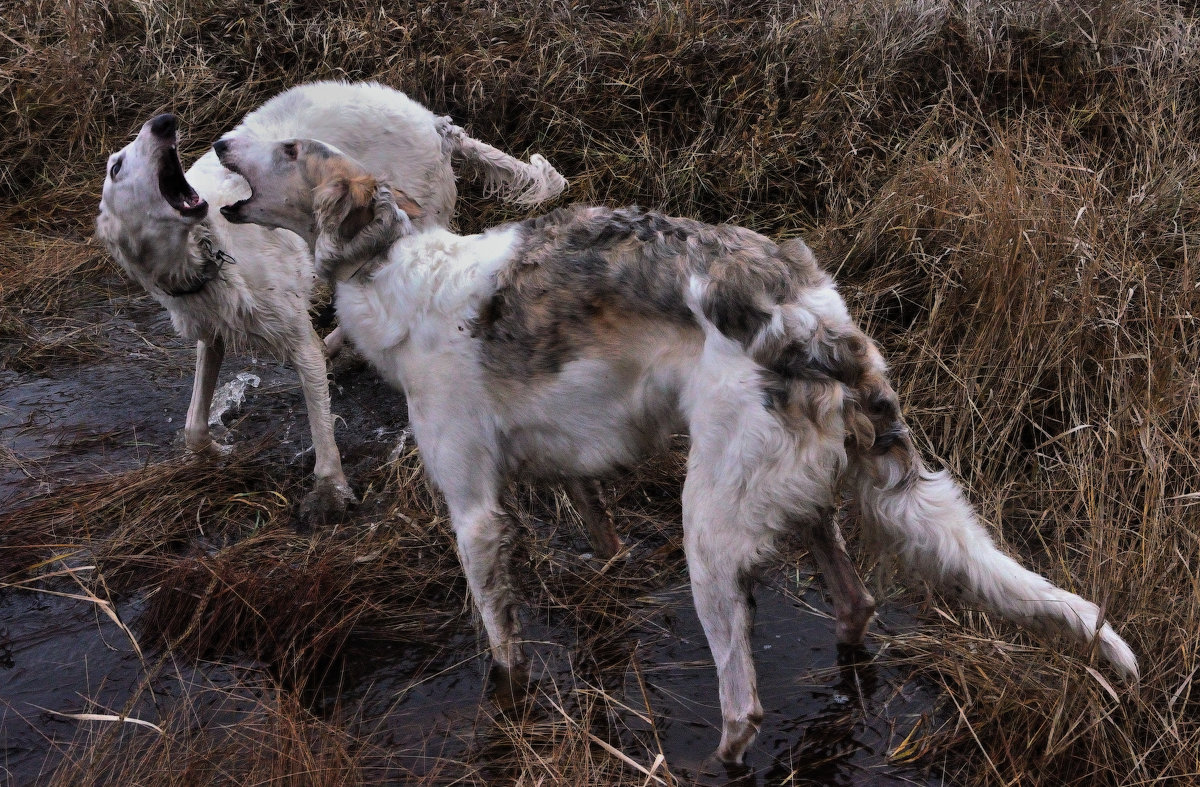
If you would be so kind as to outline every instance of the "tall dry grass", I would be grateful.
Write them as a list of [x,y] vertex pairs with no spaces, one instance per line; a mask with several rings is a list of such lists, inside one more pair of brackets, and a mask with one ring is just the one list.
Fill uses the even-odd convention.
[[[914,664],[949,696],[949,722],[914,748],[956,782],[988,784],[1182,784],[1200,775],[1200,698],[1191,689],[1200,664],[1200,571],[1198,437],[1197,251],[1200,247],[1200,28],[1191,6],[1155,0],[959,2],[560,2],[464,0],[404,7],[364,2],[9,0],[0,21],[0,225],[6,226],[0,275],[0,365],[24,371],[97,357],[104,343],[60,342],[63,321],[93,313],[119,281],[88,238],[106,155],[156,111],[179,113],[190,153],[197,153],[239,116],[285,86],[316,77],[379,78],[515,153],[544,152],[570,180],[573,200],[640,204],[712,221],[733,220],[772,235],[804,234],[838,277],[853,310],[885,348],[909,419],[925,450],[957,474],[1007,546],[1058,583],[1099,601],[1142,658],[1144,679],[1134,690],[1115,685],[1071,650],[1062,656],[983,616],[934,600],[925,628],[902,639]],[[158,548],[162,635],[194,655],[230,646],[312,670],[355,630],[380,631],[402,619],[413,600],[384,595],[367,573],[346,572],[352,552],[325,554],[267,526],[261,554],[244,547],[198,557]],[[337,634],[312,653],[287,650],[311,630],[269,643],[252,613],[242,617],[203,588],[217,558],[249,576],[272,565],[328,578],[311,599]],[[537,749],[538,776],[579,783],[600,778],[577,733],[565,743]],[[468,191],[459,223],[472,230],[509,215]],[[221,644],[200,636],[206,617],[196,598],[238,621]],[[138,522],[123,502],[96,514],[97,532],[120,533]],[[409,500],[420,481],[416,472],[377,475],[378,490]],[[349,779],[361,776],[332,735],[320,763]],[[452,584],[441,601],[421,611],[431,616],[460,614],[462,588]],[[453,565],[445,533],[422,553]],[[391,580],[420,566],[402,559],[378,571]],[[177,516],[181,539],[195,539],[190,518]],[[289,740],[309,734],[292,713]],[[189,752],[197,737],[170,737]],[[25,546],[48,543],[22,529]],[[147,763],[175,755],[148,752]]]

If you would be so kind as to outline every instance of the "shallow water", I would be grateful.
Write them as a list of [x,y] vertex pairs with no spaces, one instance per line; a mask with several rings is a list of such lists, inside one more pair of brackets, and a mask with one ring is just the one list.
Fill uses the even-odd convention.
[[[937,696],[880,658],[869,664],[840,664],[825,603],[816,590],[808,590],[798,598],[777,583],[756,589],[757,612],[752,641],[765,719],[744,770],[729,770],[710,761],[720,737],[716,673],[686,584],[644,599],[651,616],[631,634],[612,644],[637,669],[610,671],[591,675],[562,633],[534,626],[525,633],[537,641],[533,670],[541,690],[576,718],[588,718],[592,731],[648,768],[661,751],[673,775],[687,783],[714,785],[828,784],[845,785],[939,784],[923,769],[888,762],[887,756],[919,722],[927,721]],[[428,653],[382,652],[357,664],[327,703],[353,707],[365,729],[384,731],[388,744],[410,754],[399,759],[417,774],[443,757],[460,757],[473,747],[489,746],[503,750],[507,743],[488,738],[493,726],[481,707],[492,701],[481,655],[483,645],[470,631],[461,633],[427,665]],[[535,701],[525,714],[556,718],[553,704]],[[580,710],[582,702],[604,696],[592,714]],[[902,625],[904,615],[884,615],[891,624]],[[512,774],[497,772],[496,781],[510,781]],[[644,778],[629,770],[631,784]]]
[[[753,642],[765,719],[744,771],[730,772],[706,762],[719,739],[716,674],[685,584],[639,600],[645,614],[633,632],[614,637],[603,661],[631,666],[598,671],[591,681],[567,633],[537,620],[528,626],[541,691],[578,717],[581,704],[596,698],[598,711],[588,715],[593,731],[647,767],[660,750],[675,776],[705,784],[934,784],[926,771],[888,762],[887,755],[934,706],[936,696],[882,659],[861,666],[840,666],[827,605],[809,573],[781,572],[756,592],[758,607]],[[91,367],[64,368],[42,376],[0,371],[0,438],[17,460],[0,466],[0,510],[22,497],[176,456],[191,384],[192,349],[173,337],[161,313],[135,304],[112,324],[110,359]],[[42,782],[87,724],[60,713],[122,713],[147,671],[126,634],[87,600],[0,589],[0,772],[11,785]],[[359,728],[396,752],[400,763],[420,774],[438,759],[509,746],[496,734],[481,641],[466,617],[464,627],[434,652],[395,647],[377,649],[344,665],[336,680],[313,697],[314,709],[343,717],[350,708]],[[230,357],[222,370],[222,384],[245,372],[261,378],[261,386],[246,388],[243,408],[226,416],[238,441],[269,435],[276,445],[264,460],[301,465],[312,458],[302,397],[292,372],[274,362]],[[365,370],[337,380],[334,411],[348,414],[338,433],[351,475],[354,457],[385,457],[403,427],[403,400]],[[175,699],[188,692],[237,685],[236,672],[251,665],[168,662],[128,711],[151,722],[167,713]],[[251,703],[219,692],[209,706],[213,720],[237,714]],[[141,604],[136,596],[117,604],[122,620],[136,630]],[[909,622],[904,613],[886,609],[874,626],[902,627]],[[79,591],[65,579],[48,587],[61,592]],[[554,713],[543,701],[523,712]]]

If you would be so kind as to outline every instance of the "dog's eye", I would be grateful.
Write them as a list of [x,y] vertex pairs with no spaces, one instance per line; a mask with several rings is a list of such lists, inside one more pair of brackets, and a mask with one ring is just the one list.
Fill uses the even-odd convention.
[[290,160],[295,160],[297,157],[297,144],[294,142],[287,142],[282,145],[283,154]]
[[111,166],[109,173],[109,177],[115,179],[121,170],[123,163],[123,157],[116,160]]

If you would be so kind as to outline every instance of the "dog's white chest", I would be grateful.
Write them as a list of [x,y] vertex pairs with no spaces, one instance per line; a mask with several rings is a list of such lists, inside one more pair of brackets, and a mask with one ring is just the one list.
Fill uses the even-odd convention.
[[470,326],[482,301],[492,293],[495,269],[509,260],[515,240],[512,232],[499,232],[463,238],[435,229],[401,241],[391,248],[388,262],[368,277],[339,284],[336,303],[339,319],[358,348],[394,382],[409,388],[414,371],[424,364],[448,362],[450,358],[470,355]]

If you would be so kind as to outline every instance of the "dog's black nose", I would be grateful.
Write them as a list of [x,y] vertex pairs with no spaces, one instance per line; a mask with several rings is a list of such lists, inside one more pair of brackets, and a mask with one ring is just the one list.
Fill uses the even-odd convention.
[[213,144],[213,147],[218,156],[223,156],[229,148],[229,142],[224,139],[220,139]]
[[177,118],[172,114],[168,113],[164,113],[153,118],[150,122],[150,130],[153,135],[162,138],[169,138],[174,136],[177,126]]

